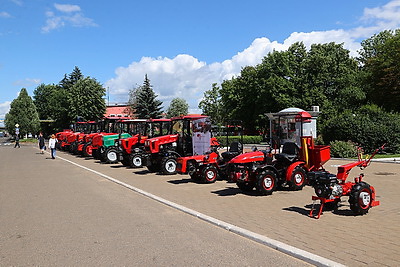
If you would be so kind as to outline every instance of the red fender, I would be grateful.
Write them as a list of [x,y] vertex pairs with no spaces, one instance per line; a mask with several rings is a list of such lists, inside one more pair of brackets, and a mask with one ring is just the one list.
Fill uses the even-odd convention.
[[290,181],[291,177],[293,171],[297,166],[305,164],[305,162],[303,161],[297,161],[293,163],[287,168],[286,174],[286,178],[285,176],[286,181]]

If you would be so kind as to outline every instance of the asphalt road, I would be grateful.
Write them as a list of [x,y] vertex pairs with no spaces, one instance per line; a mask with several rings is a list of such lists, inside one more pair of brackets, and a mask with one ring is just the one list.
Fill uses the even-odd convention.
[[[71,164],[58,158],[53,161],[48,154],[41,155],[36,146],[22,144],[20,149],[1,143],[0,148],[0,266],[162,266],[305,266],[309,264],[210,224],[153,200],[105,179],[99,175]],[[92,164],[94,169],[100,171],[104,166],[100,164]],[[145,174],[151,179],[154,174]]]

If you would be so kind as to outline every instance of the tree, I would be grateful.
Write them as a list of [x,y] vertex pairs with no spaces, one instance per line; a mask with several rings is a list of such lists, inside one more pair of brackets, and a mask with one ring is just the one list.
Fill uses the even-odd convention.
[[87,77],[81,78],[69,89],[69,94],[67,95],[69,106],[68,112],[70,117],[75,119],[79,116],[84,118],[86,120],[96,120],[101,119],[104,115],[106,108],[105,101],[103,97],[105,96],[105,88],[98,82],[94,78]]
[[400,83],[400,28],[395,31],[383,31],[362,42],[362,49],[359,51],[360,55],[359,61],[363,64],[362,68],[363,72],[363,84],[366,89],[368,95],[368,99],[372,102],[380,106],[389,111],[395,111],[400,112]]
[[186,100],[182,98],[175,98],[171,101],[170,105],[167,110],[167,117],[170,118],[182,115],[187,115],[189,106]]
[[216,83],[212,84],[212,88],[209,90],[204,92],[204,96],[203,98],[199,103],[199,108],[202,109],[203,114],[204,114],[210,117],[214,124],[218,124],[222,125],[224,123],[223,120],[222,104],[220,92],[220,87],[219,87]]
[[26,134],[31,133],[35,134],[39,131],[40,127],[39,117],[35,106],[32,99],[28,94],[26,89],[22,88],[17,98],[12,101],[11,103],[9,112],[5,115],[5,124],[6,128],[9,133],[15,133],[16,124],[19,124],[20,134],[22,136]]
[[156,118],[160,118],[162,113],[162,101],[157,100],[157,96],[154,92],[151,85],[146,73],[145,78],[143,85],[138,87],[131,92],[131,97],[130,101],[131,107],[137,117],[141,119]]

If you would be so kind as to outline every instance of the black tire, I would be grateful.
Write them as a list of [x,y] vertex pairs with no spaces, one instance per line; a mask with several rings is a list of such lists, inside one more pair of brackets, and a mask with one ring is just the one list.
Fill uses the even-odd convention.
[[369,184],[368,184],[364,182],[361,182],[356,184],[352,187],[351,192],[349,197],[350,209],[357,215],[362,215],[367,214],[371,206],[372,200],[372,191]]
[[143,163],[142,156],[140,153],[134,153],[129,155],[129,166],[133,168],[139,168],[143,167]]
[[162,158],[161,163],[161,168],[160,172],[163,174],[168,175],[172,175],[177,173],[176,169],[177,165],[176,157],[171,155],[172,156],[169,156]]
[[85,157],[90,157],[92,156],[92,152],[91,145],[90,143],[87,143],[83,146],[82,151],[82,155]]
[[160,168],[159,167],[158,165],[150,165],[148,166],[147,167],[148,171],[154,173],[154,172],[158,172]]
[[263,170],[262,172],[257,175],[256,180],[257,178],[256,189],[260,195],[271,195],[275,189],[276,188],[277,180],[276,174],[273,171],[269,170]]
[[118,161],[118,152],[116,148],[115,147],[111,147],[107,149],[106,150],[104,154],[104,158],[106,163],[117,163]]
[[201,172],[202,174],[202,181],[205,183],[213,183],[217,180],[218,176],[218,172],[215,166],[210,165],[208,166],[203,167]]
[[252,191],[255,185],[253,183],[243,182],[238,182],[236,183],[239,189],[244,192],[248,192]]
[[290,179],[290,183],[289,188],[292,190],[302,190],[306,183],[306,176],[307,178],[306,172],[301,166],[297,166],[293,171]]
[[123,155],[122,161],[121,162],[124,166],[129,167],[130,167],[129,156],[131,155]]

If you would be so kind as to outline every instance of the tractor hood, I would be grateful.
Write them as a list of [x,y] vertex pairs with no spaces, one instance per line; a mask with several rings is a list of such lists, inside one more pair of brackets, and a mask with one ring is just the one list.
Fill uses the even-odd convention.
[[265,155],[263,152],[259,151],[254,151],[256,152],[250,152],[239,155],[234,158],[230,161],[230,163],[237,164],[254,162],[259,161],[264,161],[265,159]]

